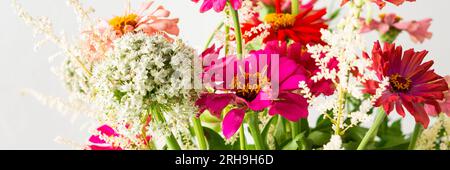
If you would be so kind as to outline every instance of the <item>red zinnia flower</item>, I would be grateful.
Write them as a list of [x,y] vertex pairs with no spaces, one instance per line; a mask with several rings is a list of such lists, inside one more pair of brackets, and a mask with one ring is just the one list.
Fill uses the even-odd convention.
[[[403,53],[402,47],[394,44],[385,43],[383,50],[378,42],[376,42],[372,51],[373,68],[377,73],[377,75],[380,80],[384,77],[389,77],[389,84],[375,104],[377,106],[382,106],[388,115],[394,108],[402,116],[406,115],[403,108],[404,106],[414,117],[416,121],[420,123],[426,128],[429,123],[429,118],[427,113],[424,108],[424,104],[434,105],[437,112],[440,112],[438,101],[444,98],[444,91],[448,90],[448,86],[444,78],[436,74],[431,68],[433,61],[422,63],[428,51],[415,52],[414,49],[407,50]],[[368,53],[363,53],[363,57],[368,57]],[[378,87],[377,82],[375,86],[372,83],[372,87]]]
[[320,30],[329,28],[322,17],[326,14],[326,9],[313,10],[313,5],[308,4],[300,7],[299,14],[297,15],[293,15],[289,13],[283,13],[281,9],[280,5],[276,5],[277,12],[268,14],[264,17],[264,22],[258,19],[259,16],[254,16],[254,19],[248,22],[243,24],[242,29],[244,36],[245,41],[250,41],[257,36],[262,33],[262,31],[254,33],[252,29],[264,23],[270,25],[270,28],[266,31],[268,31],[268,36],[264,38],[263,42],[274,41],[272,40],[285,41],[290,39],[305,45],[308,44],[324,43],[321,39],[321,34]]

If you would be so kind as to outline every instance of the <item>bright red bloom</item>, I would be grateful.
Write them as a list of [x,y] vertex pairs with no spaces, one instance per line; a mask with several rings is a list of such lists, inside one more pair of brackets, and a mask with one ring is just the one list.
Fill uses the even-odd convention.
[[[389,2],[398,6],[402,4],[406,1],[410,2],[414,2],[417,0],[371,0],[372,2],[377,4],[381,10],[386,4],[386,2]],[[341,4],[341,5],[345,5],[348,2],[352,0],[343,0]]]
[[[424,108],[425,103],[426,104],[438,106],[438,100],[441,100],[445,97],[443,92],[448,90],[448,86],[444,78],[436,74],[431,68],[433,61],[422,63],[428,51],[415,52],[414,49],[409,49],[403,53],[402,47],[394,44],[385,43],[383,50],[377,41],[372,50],[373,69],[377,72],[377,75],[380,80],[384,77],[389,77],[389,84],[375,104],[377,106],[382,106],[388,115],[395,108],[398,113],[402,116],[405,116],[404,106],[409,113],[413,115],[416,121],[420,123],[426,128],[429,123],[429,118],[427,113]],[[368,53],[363,53],[363,57],[369,58]],[[436,112],[440,113],[440,108],[436,106]],[[372,85],[372,87],[376,87],[379,85]]]
[[[283,13],[281,9],[277,9],[277,12],[268,14],[264,17],[264,21],[260,21],[256,15],[251,21],[242,24],[242,31],[244,35],[244,40],[248,42],[262,33],[262,31],[256,32],[252,32],[254,28],[264,23],[270,25],[270,28],[267,30],[268,34],[263,41],[266,42],[276,40],[281,41],[285,41],[289,39],[302,44],[311,44],[324,43],[321,39],[321,34],[320,29],[328,29],[328,26],[323,18],[326,13],[326,9],[313,10],[314,3],[300,6],[299,14],[295,16],[289,13]],[[281,8],[278,5],[277,8]]]
[[[258,4],[256,3],[261,2],[266,6],[273,7],[274,7],[275,9],[276,5],[280,5],[280,8],[283,13],[291,13],[291,1],[293,0],[251,0],[255,3],[253,4]],[[311,0],[307,3],[303,3],[304,0],[296,0],[300,2],[299,4],[300,6],[299,8],[311,7],[319,0]]]

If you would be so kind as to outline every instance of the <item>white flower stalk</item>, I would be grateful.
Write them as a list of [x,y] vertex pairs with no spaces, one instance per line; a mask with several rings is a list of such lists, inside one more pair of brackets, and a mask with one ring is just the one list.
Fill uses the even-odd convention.
[[45,95],[34,90],[30,89],[23,89],[22,92],[23,95],[29,95],[35,98],[44,105],[50,108],[55,109],[59,112],[63,114],[70,114],[71,116],[72,121],[76,121],[74,120],[80,115],[86,115],[92,117],[94,117],[98,112],[98,110],[93,106],[87,103],[83,100],[79,98],[73,97],[68,100],[65,100],[59,97]]
[[83,7],[83,3],[82,5],[79,0],[67,0],[67,4],[70,6],[72,6],[78,18],[79,23],[82,24],[88,24],[85,26],[92,26],[93,22],[94,23],[90,16],[91,14],[95,12],[95,11],[92,7],[86,8]]
[[36,18],[32,16],[27,12],[25,10],[22,6],[18,4],[16,0],[13,0],[12,6],[14,7],[19,17],[27,24],[33,27],[35,36],[40,34],[46,37],[37,43],[38,46],[42,45],[44,42],[51,41],[56,45],[69,57],[73,57],[74,59],[84,71],[86,75],[90,76],[91,72],[88,69],[85,64],[80,61],[80,53],[78,49],[67,40],[63,32],[59,35],[55,33],[53,26],[49,19],[46,17],[40,17]]
[[[348,129],[361,123],[367,120],[369,116],[367,114],[373,107],[373,103],[379,96],[376,95],[370,98],[364,97],[363,88],[363,83],[370,79],[377,79],[374,71],[368,68],[373,64],[370,60],[361,56],[362,52],[365,48],[364,41],[359,32],[361,26],[359,19],[363,8],[366,2],[365,0],[358,0],[349,2],[350,9],[349,14],[340,21],[336,29],[330,30],[322,30],[322,40],[328,44],[324,45],[307,46],[308,50],[312,55],[321,71],[312,76],[312,81],[327,80],[332,80],[335,84],[337,90],[333,97],[321,97],[322,100],[328,100],[330,101],[320,102],[319,106],[311,106],[318,107],[319,112],[325,114],[325,117],[331,119],[336,135],[343,135]],[[352,108],[347,105],[350,99],[355,99],[360,101],[360,108]],[[328,68],[332,60],[338,60],[338,70]],[[358,76],[351,73],[356,70],[358,71]],[[317,103],[316,99],[310,99],[313,103]],[[310,98],[308,94],[302,94],[307,98]],[[343,123],[348,119],[350,123]],[[380,87],[381,91],[385,86]]]

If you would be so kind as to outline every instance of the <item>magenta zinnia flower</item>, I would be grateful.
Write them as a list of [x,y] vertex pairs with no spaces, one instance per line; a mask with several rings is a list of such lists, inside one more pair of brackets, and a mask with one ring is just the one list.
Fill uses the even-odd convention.
[[[223,11],[226,5],[227,1],[228,0],[204,0],[200,8],[200,12],[202,13],[207,11],[211,9],[212,7],[216,12],[220,12]],[[242,1],[243,0],[230,0],[231,6],[236,10],[237,10],[241,7]],[[200,0],[190,0],[197,3]]]
[[[332,94],[333,90],[333,83],[326,81],[314,82],[309,79],[315,71],[318,71],[310,55],[305,55],[301,45],[299,43],[295,43],[289,47],[285,42],[272,41],[267,43],[264,50],[252,51],[250,56],[240,61],[233,56],[228,56],[224,58],[217,60],[219,51],[212,47],[208,49],[202,54],[203,60],[208,62],[215,61],[213,66],[204,67],[204,83],[215,87],[215,92],[202,94],[196,104],[200,109],[200,113],[208,109],[215,116],[221,118],[222,109],[230,105],[234,107],[226,114],[222,123],[222,127],[223,133],[226,138],[230,138],[241,127],[246,111],[261,111],[268,108],[271,116],[278,114],[291,121],[297,121],[308,116],[308,105],[307,100],[301,95],[297,93],[299,89],[298,85],[300,81],[306,81],[311,88],[311,92],[315,95],[324,94]],[[258,61],[265,59],[260,56],[269,56],[274,55],[279,55],[279,63],[273,65],[269,59],[264,65]],[[279,89],[275,89],[270,86],[270,81],[274,79],[274,76],[278,76]],[[276,75],[263,75],[260,70],[273,70],[278,71]],[[231,69],[235,71],[234,75],[230,76],[225,72],[226,68]],[[256,62],[258,63],[256,67],[249,67],[249,62]],[[250,83],[251,76],[256,76],[256,83]],[[227,77],[237,81],[226,81]],[[274,95],[274,90],[277,90],[277,96]],[[278,68],[271,68],[276,66]]]
[[[445,97],[443,92],[448,90],[448,86],[443,78],[435,73],[434,70],[430,69],[433,64],[433,61],[422,63],[428,52],[426,51],[416,52],[412,49],[408,50],[403,53],[402,47],[394,44],[385,43],[382,50],[380,43],[376,42],[372,51],[373,68],[377,73],[377,75],[380,80],[384,77],[389,77],[389,85],[380,98],[376,101],[375,105],[383,107],[388,115],[395,108],[400,116],[405,116],[405,112],[403,108],[404,106],[408,112],[414,116],[416,122],[420,123],[426,128],[429,123],[429,118],[427,113],[424,108],[425,103],[436,106],[438,105],[438,100],[441,100]],[[440,108],[435,106],[436,112],[440,113]],[[368,57],[368,53],[363,53],[363,57]],[[372,85],[372,87],[377,87],[378,85]]]

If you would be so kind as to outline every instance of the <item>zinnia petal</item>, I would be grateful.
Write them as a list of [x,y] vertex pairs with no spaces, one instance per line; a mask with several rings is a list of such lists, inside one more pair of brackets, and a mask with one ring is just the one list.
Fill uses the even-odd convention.
[[243,109],[234,109],[230,111],[229,111],[224,118],[223,122],[222,123],[222,129],[223,133],[226,138],[227,139],[231,138],[241,126],[242,123],[245,115],[245,110]]

